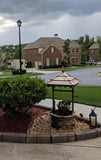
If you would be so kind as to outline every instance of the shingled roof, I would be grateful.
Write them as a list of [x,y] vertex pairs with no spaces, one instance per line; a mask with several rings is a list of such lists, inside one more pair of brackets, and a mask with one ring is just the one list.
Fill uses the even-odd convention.
[[38,48],[45,48],[50,45],[53,44],[57,46],[57,47],[61,47],[64,46],[64,40],[58,37],[43,37],[41,38],[40,38],[34,42],[33,43],[29,43],[29,44],[25,46],[23,50],[31,49]]
[[70,41],[69,47],[71,48],[80,47],[80,45],[74,41],[72,41],[71,43]]
[[99,45],[100,44],[96,43],[94,44],[90,47],[88,48],[91,49],[99,49]]
[[70,75],[64,72],[61,72],[61,73],[51,79],[47,82],[45,83],[49,86],[73,86],[78,85],[79,81],[80,82],[77,78],[73,77]]

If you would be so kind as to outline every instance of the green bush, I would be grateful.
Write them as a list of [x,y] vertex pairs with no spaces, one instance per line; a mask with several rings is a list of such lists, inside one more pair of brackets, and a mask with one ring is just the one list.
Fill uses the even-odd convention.
[[27,64],[26,68],[32,68],[32,62],[27,62]]
[[78,67],[79,66],[84,66],[84,64],[77,64],[73,65]]
[[63,66],[61,65],[52,65],[48,66],[43,66],[43,69],[47,69],[54,68],[61,68]]
[[[14,75],[20,75],[20,70],[13,70],[12,73]],[[26,72],[25,68],[24,70],[23,68],[21,71],[21,74],[25,74]]]
[[39,65],[39,69],[42,69],[42,65]]
[[12,74],[15,75],[19,75],[19,70],[12,70]]
[[18,78],[6,79],[0,81],[0,108],[8,115],[15,115],[16,113],[20,113],[24,114],[28,112],[30,108],[32,108],[34,104],[39,102],[43,99],[45,99],[47,91],[46,86],[43,80],[39,78],[34,78],[26,77],[28,78],[22,77]]

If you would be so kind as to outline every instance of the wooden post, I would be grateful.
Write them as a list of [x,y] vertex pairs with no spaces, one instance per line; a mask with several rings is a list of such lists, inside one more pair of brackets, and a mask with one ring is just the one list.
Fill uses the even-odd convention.
[[54,94],[54,90],[55,86],[52,86],[52,94],[53,106],[52,111],[54,114],[55,110],[55,105]]
[[74,86],[72,86],[72,114],[74,111]]

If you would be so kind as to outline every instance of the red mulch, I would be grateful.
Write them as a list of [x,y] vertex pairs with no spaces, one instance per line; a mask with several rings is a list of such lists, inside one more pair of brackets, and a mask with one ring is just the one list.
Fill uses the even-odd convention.
[[37,116],[47,111],[46,109],[34,107],[33,109],[32,107],[32,111],[31,109],[32,113],[31,116],[25,115],[17,115],[13,117],[7,117],[4,112],[0,109],[0,132],[4,132],[17,133],[26,133],[27,131],[28,126],[32,118],[32,117]]

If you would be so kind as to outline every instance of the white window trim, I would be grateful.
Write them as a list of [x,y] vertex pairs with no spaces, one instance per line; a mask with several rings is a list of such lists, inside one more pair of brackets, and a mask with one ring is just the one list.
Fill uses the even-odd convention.
[[59,65],[59,58],[56,58],[56,65]]
[[49,66],[50,64],[50,59],[48,58],[46,58],[46,66]]
[[54,47],[51,47],[51,53],[54,53]]

